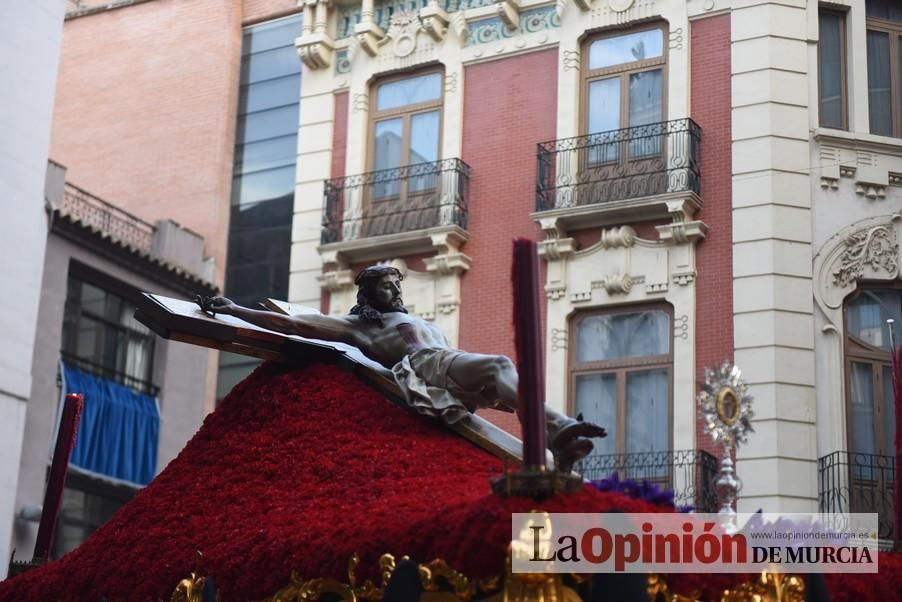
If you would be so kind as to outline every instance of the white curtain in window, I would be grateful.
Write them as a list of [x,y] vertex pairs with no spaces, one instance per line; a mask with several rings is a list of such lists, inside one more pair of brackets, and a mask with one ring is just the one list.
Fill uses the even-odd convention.
[[626,449],[628,453],[637,452],[666,451],[669,447],[668,425],[669,403],[668,371],[663,368],[650,370],[627,372],[626,393]]
[[617,430],[617,411],[616,374],[590,374],[576,376],[576,394],[575,398],[576,414],[583,414],[584,419],[602,426],[607,430],[608,434],[606,438],[594,440],[595,444],[595,454],[612,454],[616,452]]
[[852,395],[851,404],[852,452],[871,454],[876,454],[876,447],[874,433],[874,394],[871,364],[852,362],[851,378]]
[[620,358],[660,355],[669,353],[670,345],[670,330],[669,315],[660,309],[631,313],[611,314],[588,317],[580,322],[577,337],[577,362],[586,362],[612,360]]

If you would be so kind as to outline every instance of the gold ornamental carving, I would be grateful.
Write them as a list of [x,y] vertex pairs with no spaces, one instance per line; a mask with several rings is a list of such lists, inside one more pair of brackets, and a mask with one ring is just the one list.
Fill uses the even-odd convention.
[[757,579],[742,584],[732,590],[726,590],[721,597],[721,602],[805,602],[805,586],[802,578],[794,575],[784,575],[779,573],[764,571]]

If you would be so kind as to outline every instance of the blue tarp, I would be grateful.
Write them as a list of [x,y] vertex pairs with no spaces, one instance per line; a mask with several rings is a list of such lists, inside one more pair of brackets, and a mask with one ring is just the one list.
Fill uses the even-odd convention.
[[70,366],[63,364],[65,393],[80,393],[84,395],[84,408],[77,432],[76,443],[71,458],[71,464],[81,469],[145,486],[154,476],[158,451],[160,419],[156,399],[148,395],[138,393],[122,385],[87,373]]

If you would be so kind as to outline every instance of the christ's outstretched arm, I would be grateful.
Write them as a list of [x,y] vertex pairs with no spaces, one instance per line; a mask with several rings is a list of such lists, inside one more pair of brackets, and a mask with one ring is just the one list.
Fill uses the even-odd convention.
[[266,310],[257,310],[241,306],[224,297],[213,297],[209,304],[209,309],[215,312],[234,316],[252,324],[281,333],[344,343],[357,346],[358,342],[354,325],[349,318],[318,315],[314,314],[305,314],[290,316]]

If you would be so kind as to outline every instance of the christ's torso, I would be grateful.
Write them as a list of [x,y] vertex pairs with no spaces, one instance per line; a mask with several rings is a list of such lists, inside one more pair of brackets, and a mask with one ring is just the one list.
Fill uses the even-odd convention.
[[406,355],[423,348],[449,348],[447,340],[436,326],[418,317],[399,312],[383,313],[383,326],[360,320],[358,334],[360,340],[358,345],[365,354],[390,369]]

